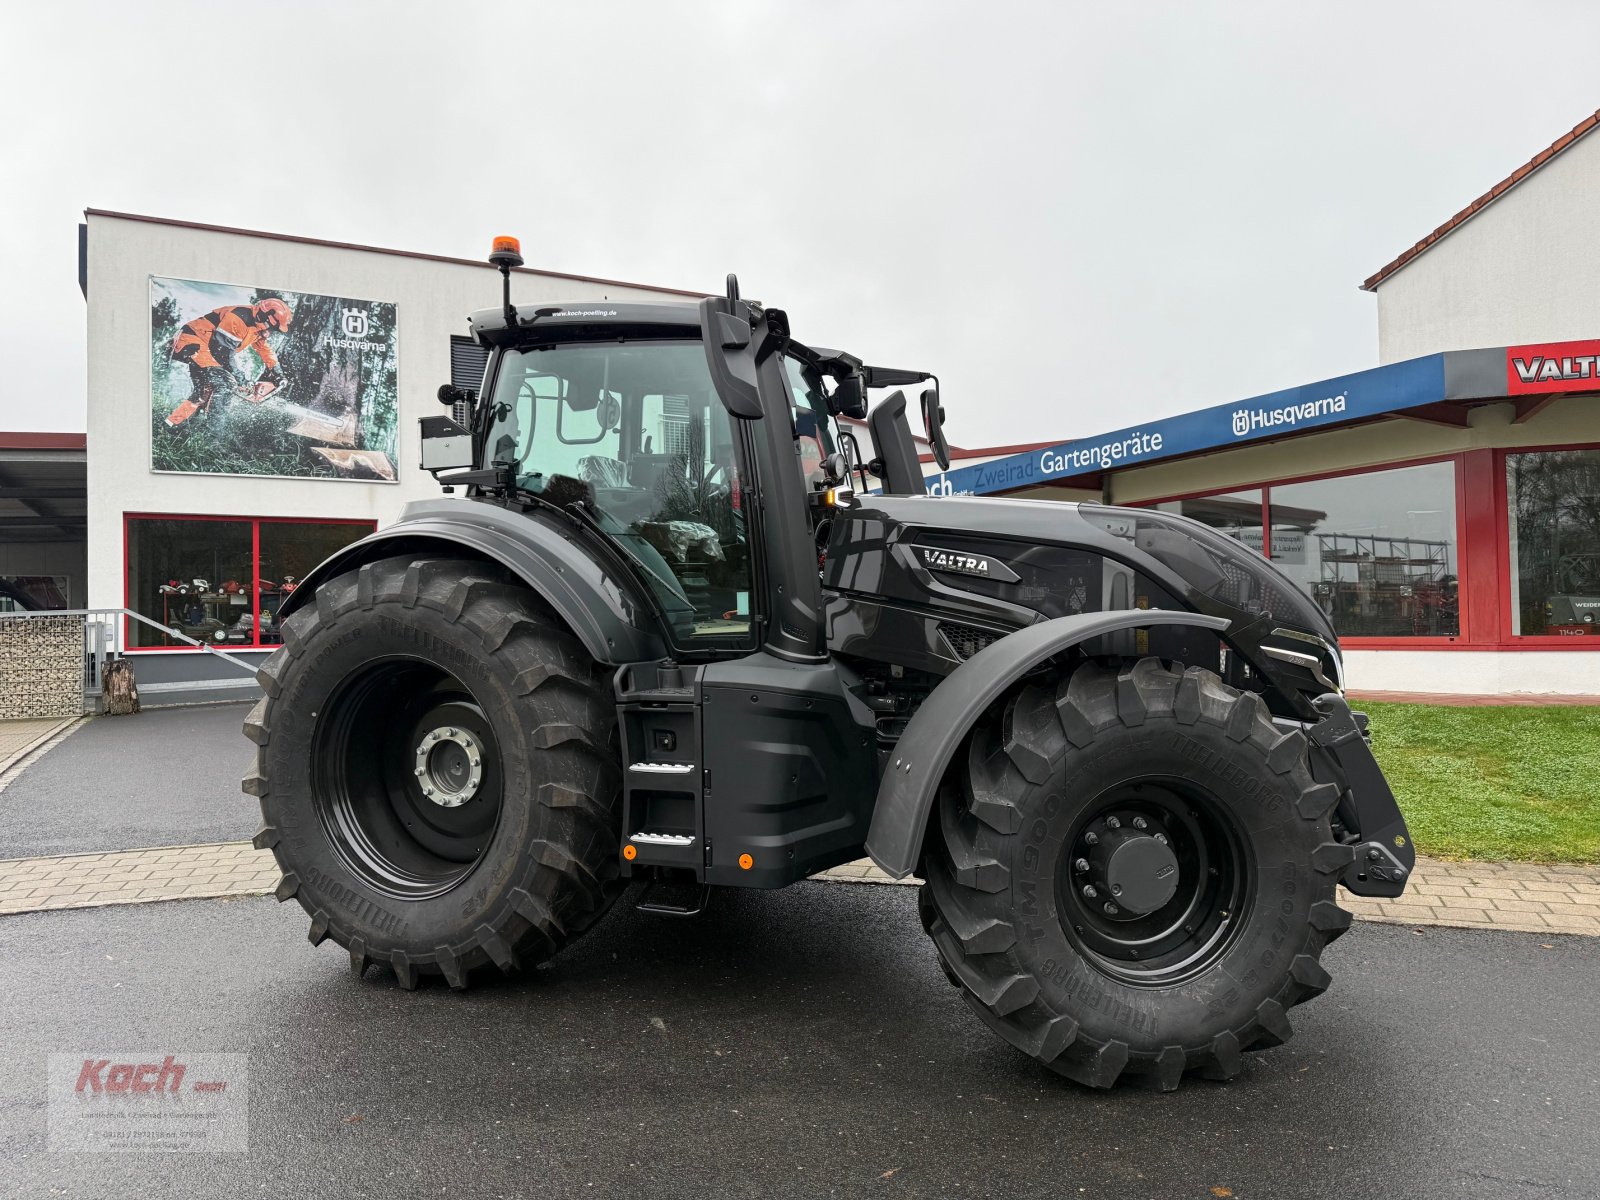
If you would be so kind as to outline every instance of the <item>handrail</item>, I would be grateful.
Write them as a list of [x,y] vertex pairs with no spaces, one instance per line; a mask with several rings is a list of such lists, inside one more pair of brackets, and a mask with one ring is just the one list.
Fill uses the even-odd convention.
[[209,644],[127,608],[98,608],[94,609],[64,609],[19,611],[0,614],[0,619],[28,619],[77,616],[90,618],[119,616],[132,618],[166,635],[187,643],[243,669],[252,676],[257,672],[257,665],[220,650]]

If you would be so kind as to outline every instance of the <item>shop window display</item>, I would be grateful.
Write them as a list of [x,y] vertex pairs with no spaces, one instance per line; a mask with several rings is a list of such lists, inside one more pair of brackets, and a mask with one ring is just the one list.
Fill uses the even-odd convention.
[[[282,600],[311,568],[334,551],[366,534],[373,526],[370,522],[318,522],[144,516],[127,518],[126,607],[189,637],[220,648],[271,646],[280,641],[275,614]],[[127,644],[131,649],[178,648],[189,644],[136,621],[128,621]]]
[[1460,634],[1455,477],[1454,463],[1441,462],[1271,486],[1269,498],[1273,562],[1319,602],[1341,637],[1454,637]]

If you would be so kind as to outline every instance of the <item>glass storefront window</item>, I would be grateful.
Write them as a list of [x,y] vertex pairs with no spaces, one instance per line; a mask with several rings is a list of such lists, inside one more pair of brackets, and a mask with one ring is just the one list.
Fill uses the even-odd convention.
[[260,610],[260,645],[278,645],[282,640],[276,617],[277,608],[311,570],[338,550],[365,535],[370,526],[356,526],[343,522],[304,522],[264,521],[260,523],[258,581]]
[[1262,526],[1263,492],[1259,489],[1214,494],[1202,497],[1162,502],[1153,506],[1156,510],[1184,516],[1206,525],[1261,552],[1263,545]]
[[1506,457],[1512,632],[1519,636],[1600,636],[1600,450],[1513,453]]
[[1341,637],[1452,637],[1460,634],[1455,476],[1454,463],[1442,462],[1273,486],[1269,490],[1272,560],[1318,602]]
[[[223,648],[277,645],[275,611],[296,582],[332,552],[362,537],[373,527],[370,522],[312,522],[182,517],[128,517],[127,521],[126,604],[130,609],[194,639]],[[130,619],[127,632],[129,648],[185,647],[189,644]],[[255,611],[258,595],[262,612]]]

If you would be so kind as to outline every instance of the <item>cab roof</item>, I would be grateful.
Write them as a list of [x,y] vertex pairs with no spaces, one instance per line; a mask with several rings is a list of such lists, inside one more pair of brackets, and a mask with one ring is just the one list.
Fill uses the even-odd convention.
[[486,345],[624,336],[631,334],[649,336],[698,336],[699,318],[696,303],[638,303],[599,301],[583,301],[563,304],[524,305],[517,310],[516,331],[511,331],[502,307],[486,309],[472,313],[468,322],[474,339]]

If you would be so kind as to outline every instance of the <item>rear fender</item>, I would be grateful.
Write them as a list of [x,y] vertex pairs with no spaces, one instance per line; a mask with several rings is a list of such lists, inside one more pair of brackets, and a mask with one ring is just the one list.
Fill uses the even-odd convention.
[[409,505],[402,519],[335,553],[304,578],[278,611],[281,618],[309,602],[319,584],[374,560],[393,557],[471,557],[502,564],[540,596],[563,619],[597,662],[615,664],[661,658],[668,652],[651,611],[634,597],[630,582],[613,574],[580,544],[538,515],[516,513],[485,503],[440,500]]
[[880,785],[865,847],[875,863],[893,877],[903,878],[916,868],[934,796],[953,757],[976,721],[1006,690],[1046,660],[1090,639],[1123,630],[1161,625],[1189,625],[1221,633],[1231,624],[1226,618],[1197,613],[1152,609],[1087,613],[1051,619],[1008,634],[971,657],[944,679],[915,712],[898,742]]

